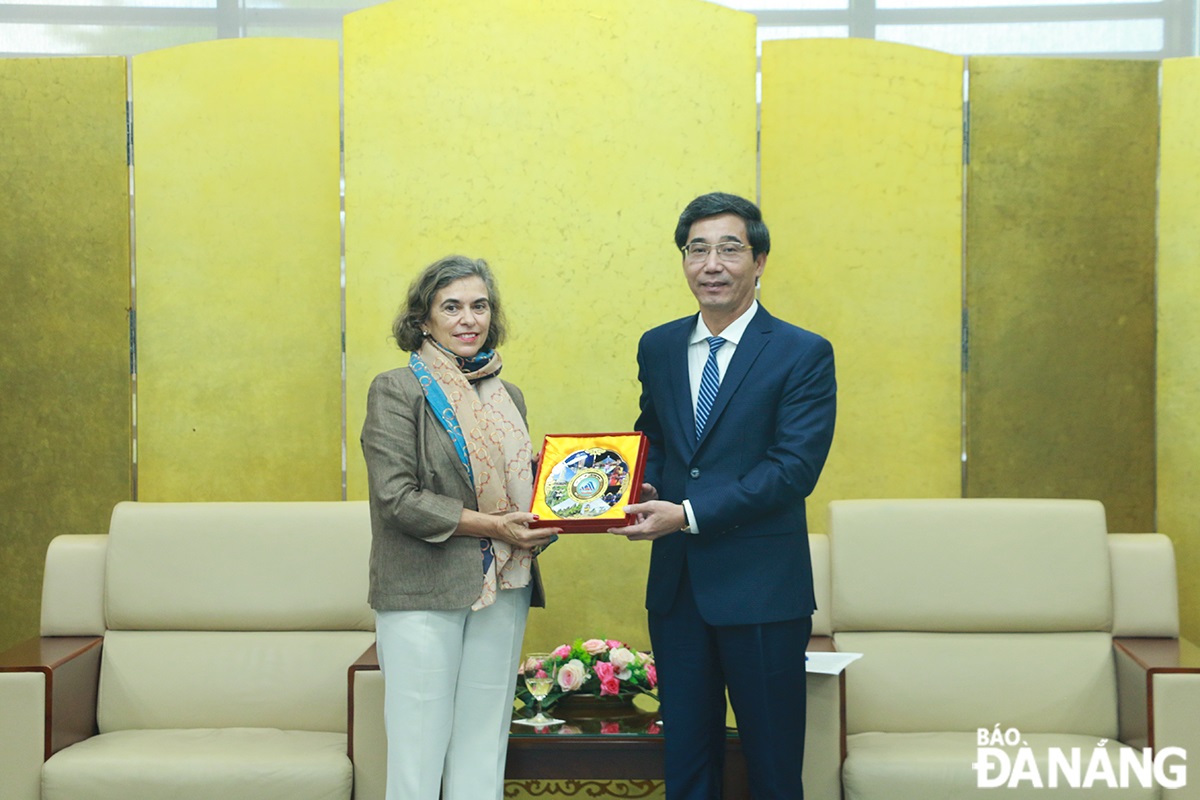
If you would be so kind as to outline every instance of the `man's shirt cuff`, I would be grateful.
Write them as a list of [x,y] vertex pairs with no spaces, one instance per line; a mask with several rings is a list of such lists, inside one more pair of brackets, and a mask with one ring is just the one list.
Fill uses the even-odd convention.
[[698,534],[698,529],[694,514],[689,500],[685,499],[681,502],[685,512],[687,523],[687,527],[682,529],[686,532],[693,534]]

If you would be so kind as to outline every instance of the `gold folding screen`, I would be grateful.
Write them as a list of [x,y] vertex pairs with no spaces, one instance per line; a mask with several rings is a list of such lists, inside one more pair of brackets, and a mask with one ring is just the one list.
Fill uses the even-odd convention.
[[133,82],[138,330],[138,498],[144,500],[312,500],[341,498],[340,253],[339,190],[339,84],[337,43],[288,39],[209,41],[133,57]]
[[[842,407],[832,458],[810,506],[814,531],[824,529],[824,502],[833,497],[959,494],[961,251],[965,243],[970,352],[965,398],[969,495],[1090,496],[1105,501],[1112,530],[1163,530],[1176,538],[1186,633],[1200,639],[1200,533],[1191,485],[1200,451],[1197,302],[1197,60],[1163,65],[1160,196],[1156,199],[1157,63],[977,57],[971,61],[971,158],[963,238],[960,58],[891,44],[851,40],[767,43],[763,59],[761,201],[775,238],[761,297],[771,312],[829,336],[837,351]],[[370,376],[405,361],[387,338],[391,318],[418,268],[455,250],[492,260],[512,323],[504,374],[527,390],[533,433],[628,429],[636,413],[635,341],[644,328],[693,311],[670,235],[680,207],[704,190],[755,194],[754,24],[752,16],[689,0],[594,5],[472,1],[451,5],[397,2],[349,15],[346,30],[348,496],[365,497],[358,435]],[[339,497],[338,56],[333,42],[243,40],[177,48],[134,58],[134,93],[141,499],[335,499]],[[3,145],[0,256],[7,287],[0,361],[6,458],[0,501],[0,641],[34,633],[41,558],[53,533],[103,531],[111,504],[129,496],[128,213],[124,59],[16,59],[0,61]],[[532,617],[531,646],[597,633],[646,642],[641,601],[647,547],[599,535],[563,540],[545,555],[552,610]],[[1154,211],[1159,212],[1157,462],[1155,450]]]
[[1145,531],[1154,526],[1154,237],[1158,67],[1157,63],[1023,58],[972,58],[970,62],[970,165],[968,178],[967,275],[970,343],[966,403],[969,496],[1080,497],[1104,501],[1111,531]]
[[37,633],[41,579],[46,547],[54,535],[104,533],[113,504],[130,497],[129,260],[128,174],[125,139],[126,61],[123,57],[84,59],[2,59],[0,69],[0,259],[0,446],[0,650]]
[[1158,469],[1157,495],[1158,529],[1170,535],[1175,544],[1180,586],[1183,635],[1194,642],[1200,641],[1200,494],[1196,488],[1200,481],[1200,224],[1200,137],[1200,58],[1165,61],[1162,68],[1162,104],[1158,231],[1157,465]]
[[827,500],[857,497],[956,497],[961,491],[961,450],[962,58],[907,46],[852,39],[768,42],[764,44],[762,116],[762,206],[772,233],[772,250],[762,282],[762,301],[774,314],[827,336],[834,346],[839,390],[837,429],[829,461],[809,505],[810,530],[824,531]]
[[[595,3],[573,0],[537,7],[520,0],[474,0],[452,4],[394,2],[349,14],[345,23],[348,497],[365,498],[365,470],[358,441],[371,376],[408,362],[388,338],[392,319],[418,269],[451,252],[486,258],[494,268],[510,324],[511,338],[502,348],[505,377],[524,389],[535,443],[546,433],[630,430],[637,414],[636,342],[646,328],[695,311],[672,241],[680,209],[697,194],[720,188],[753,197],[755,174],[755,20],[747,14],[689,0]],[[543,556],[550,611],[531,615],[527,642],[543,648],[581,636],[608,636],[648,647],[642,604],[648,546],[605,535],[566,536]]]

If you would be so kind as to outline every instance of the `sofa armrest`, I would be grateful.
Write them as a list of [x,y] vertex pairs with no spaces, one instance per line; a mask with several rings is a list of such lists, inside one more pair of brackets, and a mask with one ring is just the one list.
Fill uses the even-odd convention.
[[386,792],[386,736],[383,722],[384,690],[383,677],[379,665],[376,646],[372,645],[349,669],[348,727],[348,748],[354,771],[354,800],[383,800]]
[[[837,799],[841,797],[841,767],[846,757],[846,716],[845,671],[836,675],[812,674],[807,675],[807,728],[804,761],[804,782],[807,796]],[[806,649],[810,652],[838,652],[832,636],[812,636]]]
[[43,759],[47,759],[57,751],[97,733],[96,713],[102,637],[42,637],[25,641],[0,654],[0,676],[11,674],[41,674],[44,691],[42,700],[44,717],[43,738]]
[[0,654],[0,765],[0,782],[5,800],[40,800],[42,764],[55,752],[96,733],[96,699],[101,638],[97,637],[48,638],[27,640]]
[[806,649],[811,652],[837,652],[837,649],[831,636],[812,636]]
[[1186,640],[1170,638],[1138,638],[1123,637],[1114,639],[1118,676],[1121,740],[1134,746],[1155,748],[1181,747],[1190,752],[1200,752],[1200,731],[1194,722],[1200,715],[1200,648]]

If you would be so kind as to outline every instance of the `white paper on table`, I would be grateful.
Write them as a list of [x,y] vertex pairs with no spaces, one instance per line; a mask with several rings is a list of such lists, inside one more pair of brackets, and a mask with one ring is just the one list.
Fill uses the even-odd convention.
[[862,657],[862,653],[838,652],[808,652],[806,656],[806,673],[836,675],[841,673],[852,662]]

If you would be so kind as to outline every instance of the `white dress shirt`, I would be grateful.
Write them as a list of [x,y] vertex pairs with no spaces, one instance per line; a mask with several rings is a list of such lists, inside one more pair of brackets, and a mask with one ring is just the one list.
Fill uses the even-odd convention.
[[[699,393],[703,370],[708,358],[710,350],[707,339],[713,335],[703,320],[703,316],[698,314],[696,324],[689,341],[687,356],[691,399],[694,413]],[[758,310],[758,304],[755,299],[746,311],[724,329],[719,335],[726,342],[717,350],[716,357],[718,369],[718,386],[724,376],[738,344],[750,322]],[[685,499],[682,502],[688,522],[688,533],[699,533],[689,500]]]

